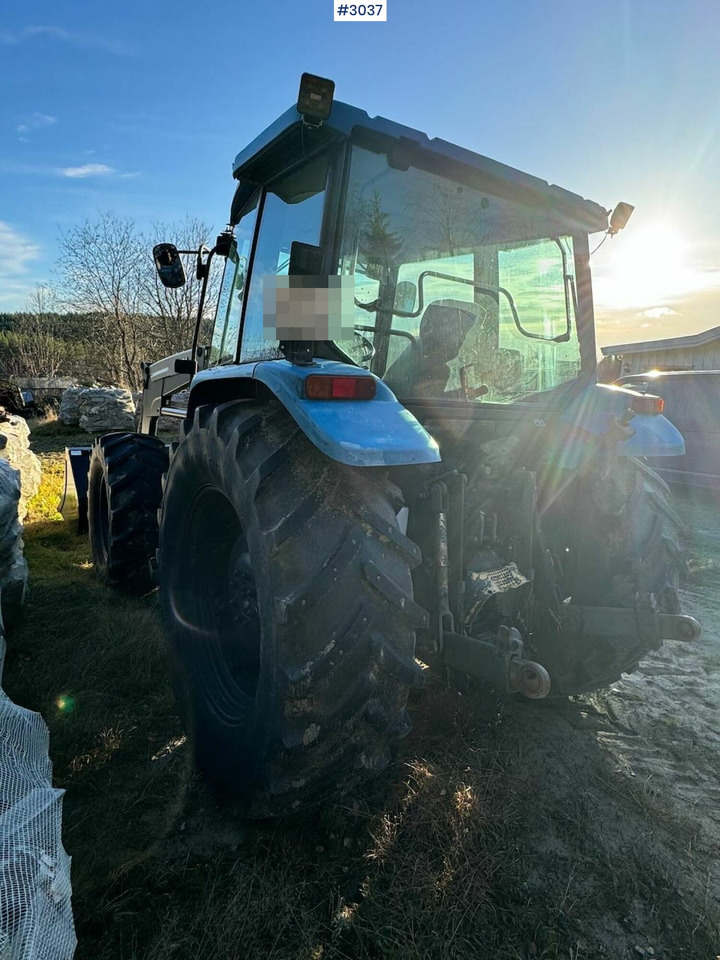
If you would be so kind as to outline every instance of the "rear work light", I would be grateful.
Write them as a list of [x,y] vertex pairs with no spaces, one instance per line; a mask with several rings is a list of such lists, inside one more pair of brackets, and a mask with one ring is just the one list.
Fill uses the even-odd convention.
[[374,398],[376,394],[376,382],[373,376],[350,376],[310,375],[305,380],[305,394],[307,398],[321,400],[369,400]]
[[633,398],[631,402],[631,408],[635,414],[661,414],[664,409],[664,399],[658,396],[648,394],[643,395],[638,395]]

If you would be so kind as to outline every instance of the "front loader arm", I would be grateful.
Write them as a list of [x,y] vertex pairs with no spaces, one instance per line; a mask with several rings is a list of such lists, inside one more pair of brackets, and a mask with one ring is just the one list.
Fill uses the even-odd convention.
[[192,380],[194,369],[192,358],[192,351],[188,349],[153,363],[142,363],[143,377],[142,410],[139,432],[146,434],[155,435],[157,427],[157,421],[162,412],[163,404],[171,395],[188,387]]

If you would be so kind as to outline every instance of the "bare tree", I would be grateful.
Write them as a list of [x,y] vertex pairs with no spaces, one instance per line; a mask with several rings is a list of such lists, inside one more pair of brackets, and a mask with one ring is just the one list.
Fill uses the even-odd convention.
[[55,377],[62,371],[67,359],[67,347],[60,335],[58,314],[52,310],[53,295],[51,289],[38,284],[28,299],[28,310],[21,315],[17,328],[17,357],[15,374],[20,376],[35,377]]
[[[195,264],[189,265],[187,285],[174,291],[160,285],[153,264],[151,250],[156,239],[172,239],[180,249],[196,249],[211,238],[208,226],[190,217],[178,225],[157,226],[151,239],[138,231],[132,219],[105,212],[96,219],[74,226],[61,236],[58,264],[60,300],[66,309],[93,316],[88,333],[89,346],[96,354],[99,377],[138,390],[141,385],[141,361],[158,359],[190,346],[199,306],[200,285],[195,278]],[[216,272],[211,275],[204,315],[212,313],[220,275]]]
[[143,271],[147,269],[143,249],[132,219],[119,217],[113,213],[102,213],[96,221],[87,221],[70,229],[60,237],[60,254],[57,264],[59,275],[58,295],[66,309],[93,315],[94,322],[89,326],[89,336],[93,347],[103,359],[108,378],[137,390],[140,384],[140,362],[143,357],[147,333],[141,294]]
[[[151,247],[156,243],[166,239],[172,242],[181,250],[198,250],[202,246],[210,247],[212,240],[211,227],[199,220],[187,216],[181,223],[155,224],[152,239],[146,242],[149,269],[144,273],[141,294],[144,310],[150,317],[157,357],[168,355],[190,346],[200,306],[201,285],[195,277],[195,261],[186,258],[187,283],[182,287],[174,289],[164,288],[152,266]],[[214,316],[215,305],[219,289],[220,271],[216,263],[210,273],[203,312],[204,320]]]

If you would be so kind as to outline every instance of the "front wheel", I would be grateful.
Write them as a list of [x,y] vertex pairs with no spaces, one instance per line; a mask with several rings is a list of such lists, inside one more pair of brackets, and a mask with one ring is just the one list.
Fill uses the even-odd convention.
[[165,445],[155,437],[137,434],[116,433],[97,438],[91,451],[88,475],[88,530],[95,571],[105,584],[130,593],[141,594],[150,591],[155,584],[152,568],[157,549],[158,527],[157,517],[162,495],[162,477],[167,467],[168,455]]
[[197,765],[213,787],[238,801],[250,817],[278,816],[301,808],[387,764],[392,743],[410,728],[405,709],[409,687],[422,674],[414,659],[414,628],[425,622],[425,613],[413,601],[410,568],[419,560],[419,549],[399,531],[396,517],[398,492],[379,472],[348,468],[321,455],[279,404],[239,401],[197,409],[172,460],[166,480],[160,528],[160,605],[179,705],[192,742]]

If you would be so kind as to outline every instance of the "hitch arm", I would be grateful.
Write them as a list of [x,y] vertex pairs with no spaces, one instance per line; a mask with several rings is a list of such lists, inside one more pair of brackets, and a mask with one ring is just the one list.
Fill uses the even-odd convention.
[[443,664],[509,693],[519,693],[530,699],[541,699],[547,696],[551,687],[550,677],[545,667],[524,657],[522,641],[518,630],[509,628],[506,640],[483,640],[449,631],[444,631],[442,658]]
[[584,606],[563,603],[560,608],[561,618],[565,625],[586,635],[623,638],[636,637],[651,646],[659,646],[663,640],[690,642],[697,640],[703,631],[696,618],[686,615],[661,613],[649,607],[625,608]]

